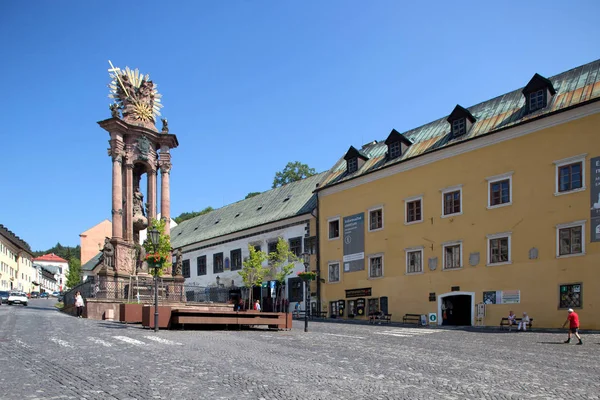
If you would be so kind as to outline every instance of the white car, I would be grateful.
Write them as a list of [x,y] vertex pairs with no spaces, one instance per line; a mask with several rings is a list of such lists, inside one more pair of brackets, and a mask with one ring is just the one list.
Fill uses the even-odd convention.
[[8,305],[18,304],[22,304],[25,306],[29,305],[28,304],[28,298],[26,294],[22,292],[11,292],[10,294],[9,292],[8,302],[7,300]]

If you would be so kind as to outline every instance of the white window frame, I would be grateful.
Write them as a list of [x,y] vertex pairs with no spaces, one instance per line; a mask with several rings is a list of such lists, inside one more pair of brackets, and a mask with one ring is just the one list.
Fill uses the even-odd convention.
[[[384,209],[383,205],[379,205],[368,209],[368,232],[374,232],[379,231],[384,229]],[[376,210],[381,210],[381,228],[371,229],[371,212],[374,211],[378,211]]]
[[[384,254],[382,253],[378,253],[376,254],[372,254],[368,256],[368,279],[372,280],[373,279],[380,279],[384,277],[385,276],[384,269]],[[371,264],[371,260],[375,258],[378,258],[381,257],[381,276],[373,277],[371,275],[371,267],[370,269]]]
[[[424,208],[423,195],[420,195],[411,197],[404,199],[404,223],[405,225],[409,225],[421,223],[424,221]],[[420,201],[421,207],[421,218],[422,219],[409,222],[408,221],[408,203],[419,200],[417,201]]]
[[[586,253],[585,245],[586,243],[586,220],[581,220],[569,223],[557,224],[556,227],[556,258],[559,259],[575,257],[584,256]],[[581,239],[582,245],[582,249],[581,253],[572,254],[560,255],[560,237],[559,233],[561,229],[576,227],[581,226],[582,235]]]
[[[416,275],[423,274],[424,272],[424,246],[420,246],[418,247],[406,248],[405,251],[405,275]],[[408,258],[409,253],[413,253],[411,252],[420,252],[421,258],[421,271],[419,272],[408,272],[409,261]]]
[[[587,153],[582,154],[559,160],[554,161],[555,167],[555,191],[554,195],[558,196],[580,192],[586,190],[586,161]],[[560,167],[572,164],[581,162],[582,166],[582,187],[580,188],[562,192],[559,191],[559,173]]]
[[[486,266],[493,266],[508,265],[512,264],[512,232],[502,232],[504,233],[491,234],[486,236],[487,238],[487,261]],[[498,239],[502,238],[508,238],[508,261],[504,262],[500,262],[492,263],[491,258],[491,240]]]
[[[442,203],[441,218],[446,218],[461,215],[463,214],[463,197],[462,184],[453,186],[439,190],[441,191],[441,201]],[[445,193],[455,192],[460,191],[460,212],[448,214],[444,214],[445,210]]]
[[[442,271],[449,271],[460,270],[464,268],[463,245],[462,241],[452,241],[450,242],[446,242],[442,244]],[[455,245],[459,245],[460,266],[457,268],[446,268],[446,264],[445,251],[446,247],[457,246]]]
[[[341,281],[341,276],[342,272],[341,263],[340,261],[329,261],[328,264],[327,279],[328,283],[334,284],[335,283],[340,283]],[[336,265],[337,263],[338,269],[338,281],[332,281],[328,278],[330,278],[330,268],[332,265]]]
[[[341,236],[341,231],[342,227],[341,226],[340,217],[338,216],[339,217],[334,217],[328,218],[327,223],[327,234],[328,240],[339,240]],[[330,223],[337,220],[338,222],[338,236],[336,237],[331,237],[330,232]]]
[[[487,205],[487,209],[494,209],[498,208],[512,205],[513,201],[513,184],[512,177],[515,171],[511,171],[506,173],[485,178],[487,182],[487,187],[486,185],[488,201]],[[491,205],[491,185],[496,182],[501,181],[509,179],[509,201],[510,202],[496,205]]]

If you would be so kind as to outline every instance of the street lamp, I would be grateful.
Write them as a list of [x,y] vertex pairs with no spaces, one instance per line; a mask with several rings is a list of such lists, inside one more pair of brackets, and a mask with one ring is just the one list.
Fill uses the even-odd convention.
[[[310,283],[309,279],[304,281],[305,286],[305,290],[304,297],[305,301],[304,332],[308,332],[308,312],[310,307],[308,294],[310,290]],[[303,253],[302,256],[303,263],[305,268],[305,272],[309,272],[310,260],[310,253]]]
[[[155,299],[154,300],[155,305],[154,320],[154,331],[157,332],[159,331],[158,324],[159,317],[158,308],[158,270],[161,266],[161,262],[157,263],[148,264],[154,266]],[[157,248],[159,244],[160,236],[160,232],[155,228],[151,228],[148,232],[149,237],[155,253],[157,252]]]

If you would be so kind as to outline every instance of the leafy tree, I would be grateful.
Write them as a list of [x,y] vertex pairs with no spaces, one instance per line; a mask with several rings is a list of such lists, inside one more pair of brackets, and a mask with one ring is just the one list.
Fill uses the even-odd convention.
[[276,280],[279,284],[278,293],[277,297],[281,299],[285,296],[285,291],[283,289],[286,279],[293,271],[295,266],[294,262],[298,259],[294,253],[290,251],[288,242],[282,238],[279,238],[278,241],[276,251],[269,254],[269,271],[268,275],[272,280]]
[[243,268],[238,273],[242,278],[245,287],[249,289],[249,304],[252,305],[253,289],[256,286],[260,286],[268,270],[263,266],[263,262],[267,259],[267,254],[261,250],[257,251],[252,245],[248,245],[248,247],[250,254],[248,258],[243,263]]
[[39,251],[33,251],[32,253],[34,257],[38,257],[47,254],[53,253],[57,255],[62,258],[66,259],[67,261],[72,257],[80,259],[81,257],[81,249],[79,245],[74,247],[68,246],[62,246],[59,242],[55,246],[47,250]]
[[193,218],[197,216],[206,214],[214,210],[215,209],[210,206],[209,206],[204,209],[200,211],[186,212],[181,213],[180,215],[174,218],[174,221],[178,224],[186,220],[192,219]]
[[[153,218],[149,224],[147,232],[154,228],[160,232],[159,241],[156,252],[167,260],[163,263],[163,267],[158,272],[158,276],[162,276],[165,271],[169,271],[172,265],[171,258],[171,249],[170,236],[165,234],[164,234],[166,223],[164,219],[157,220]],[[148,238],[143,245],[147,254],[155,254],[154,247],[150,241],[148,232]],[[149,273],[154,276],[156,269],[152,268]]]
[[316,174],[315,168],[311,168],[306,164],[304,164],[298,161],[294,162],[289,162],[282,171],[276,172],[273,183],[272,188],[274,188],[312,176]]
[[260,192],[251,192],[246,195],[245,199],[248,199],[256,196],[262,193]]
[[69,269],[67,277],[66,285],[68,288],[72,288],[80,283],[81,279],[81,263],[79,259],[73,257],[69,259]]

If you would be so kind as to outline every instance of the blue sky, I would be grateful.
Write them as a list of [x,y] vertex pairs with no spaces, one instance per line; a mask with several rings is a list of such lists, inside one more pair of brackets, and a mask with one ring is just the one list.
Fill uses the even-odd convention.
[[359,146],[371,140],[385,139],[392,128],[402,132],[449,114],[457,102],[466,107],[524,86],[536,71],[547,77],[599,58],[598,1],[578,1],[568,5],[561,1],[452,2],[354,1],[192,1],[162,2],[12,1],[0,1],[0,45],[3,94],[0,98],[3,173],[0,188],[0,222],[29,243],[34,250],[43,250],[56,244],[77,245],[80,233],[111,215],[111,161],[107,155],[108,135],[96,122],[110,117],[108,93],[108,58],[117,66],[136,68],[150,75],[163,95],[163,116],[169,119],[170,131],[178,136],[180,147],[172,151],[171,216],[211,206],[217,208],[244,198],[248,192],[269,190],[275,173],[291,161],[299,160],[320,171],[330,168],[350,145]]

